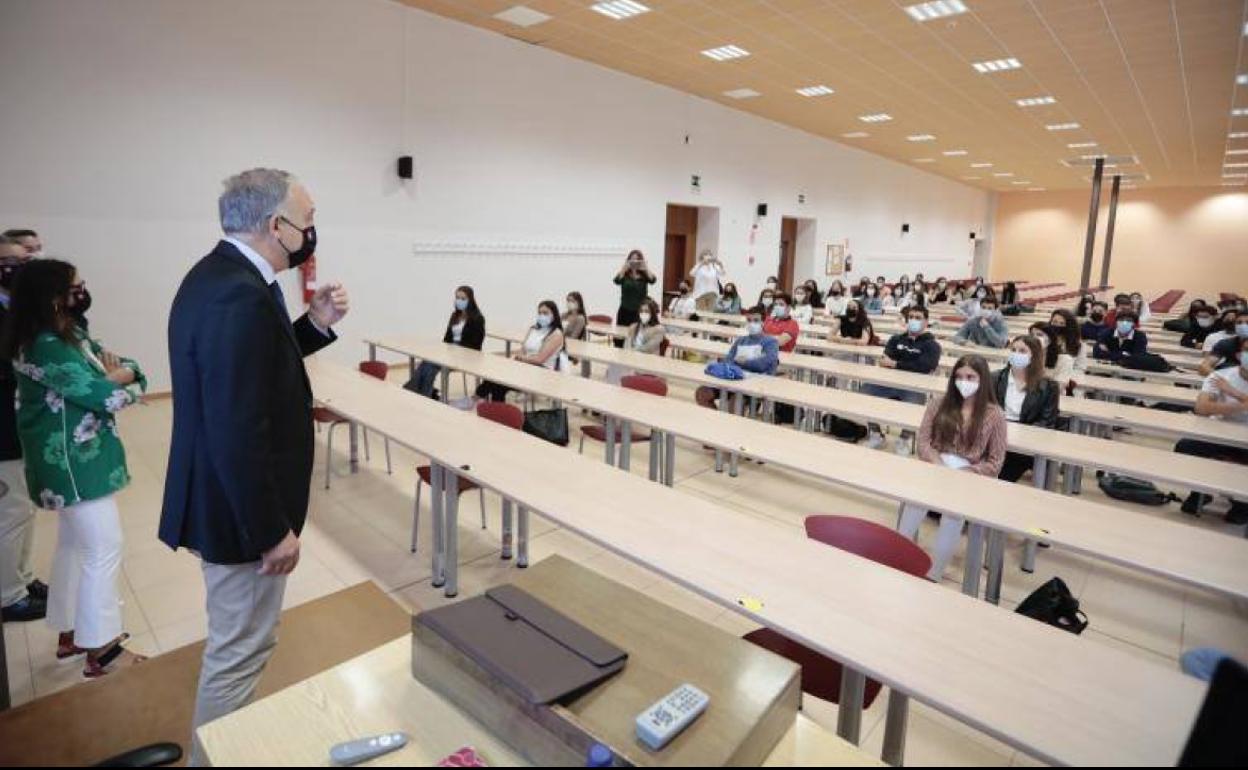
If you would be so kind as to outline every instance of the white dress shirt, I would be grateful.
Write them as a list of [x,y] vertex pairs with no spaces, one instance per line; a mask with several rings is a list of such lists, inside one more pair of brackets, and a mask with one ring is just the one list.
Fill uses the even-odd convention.
[[[224,240],[235,246],[245,258],[249,260],[261,274],[266,286],[270,286],[277,281],[277,274],[271,264],[262,256],[246,243],[234,237],[226,236]],[[325,336],[330,336],[329,331],[321,326],[309,313],[308,319],[316,330]]]

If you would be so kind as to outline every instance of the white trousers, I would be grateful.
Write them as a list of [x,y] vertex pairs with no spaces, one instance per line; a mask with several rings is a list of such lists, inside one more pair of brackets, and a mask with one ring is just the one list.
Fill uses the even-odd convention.
[[28,592],[26,586],[33,581],[32,550],[34,531],[34,507],[29,498],[24,476],[24,462],[20,459],[0,462],[0,607],[7,607],[26,598]]
[[[943,513],[933,549],[933,563],[927,578],[939,582],[943,577],[943,573],[959,544],[964,521],[963,517]],[[905,503],[902,510],[898,530],[904,536],[912,540],[916,539],[921,524],[927,513],[926,508]]]
[[115,496],[110,496],[73,505],[58,511],[58,537],[49,586],[47,622],[58,634],[74,630],[76,646],[91,649],[103,646],[122,634],[122,614],[118,583],[123,551],[123,537]]

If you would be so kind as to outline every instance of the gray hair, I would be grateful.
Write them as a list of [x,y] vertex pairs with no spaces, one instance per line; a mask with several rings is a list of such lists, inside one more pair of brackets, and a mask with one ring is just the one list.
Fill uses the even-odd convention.
[[224,180],[224,188],[218,200],[219,215],[222,228],[226,234],[249,234],[262,232],[266,228],[268,219],[275,214],[285,201],[294,178],[290,173],[278,169],[256,168],[235,175]]

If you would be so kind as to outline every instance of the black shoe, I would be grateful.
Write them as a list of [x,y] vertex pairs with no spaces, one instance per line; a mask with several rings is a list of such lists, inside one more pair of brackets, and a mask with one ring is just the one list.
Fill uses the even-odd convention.
[[1234,502],[1226,514],[1224,519],[1229,523],[1239,525],[1248,524],[1248,503],[1238,502]]
[[46,601],[48,596],[48,586],[39,579],[36,579],[27,585],[27,590],[30,596]]
[[1200,507],[1213,501],[1212,495],[1195,492],[1191,492],[1181,506],[1181,511],[1186,514],[1194,516],[1198,516]]
[[5,622],[24,622],[42,619],[46,617],[46,601],[29,595],[22,600],[3,608],[0,614]]

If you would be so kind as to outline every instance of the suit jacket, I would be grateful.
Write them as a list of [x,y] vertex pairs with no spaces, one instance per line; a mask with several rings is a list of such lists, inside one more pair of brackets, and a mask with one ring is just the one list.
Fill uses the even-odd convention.
[[253,264],[230,243],[222,241],[187,274],[172,305],[168,332],[174,403],[173,428],[159,536],[167,546],[191,548],[209,563],[236,564],[256,561],[290,532],[300,533],[306,518],[314,450],[311,389],[302,360],[334,340],[316,329],[305,314],[292,324]]

